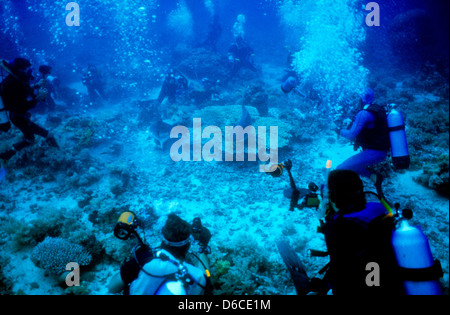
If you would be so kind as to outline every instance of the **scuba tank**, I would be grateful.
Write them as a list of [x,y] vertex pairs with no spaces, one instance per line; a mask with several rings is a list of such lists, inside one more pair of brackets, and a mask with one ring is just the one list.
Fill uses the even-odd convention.
[[296,79],[294,77],[290,77],[282,84],[281,88],[283,92],[287,94],[291,92],[297,85],[298,84]]
[[6,110],[2,99],[0,95],[0,131],[7,132],[11,128],[11,124],[9,120],[8,114]]
[[155,294],[156,295],[166,295],[164,296],[171,295],[187,295],[186,289],[184,287],[182,282],[180,281],[172,281],[164,284]]
[[404,119],[401,113],[394,109],[388,114],[387,118],[388,128],[390,137],[392,158],[394,166],[398,169],[408,169],[410,165],[410,157],[408,148],[408,144],[406,135]]
[[436,263],[433,259],[429,243],[427,238],[420,228],[412,226],[406,220],[402,220],[399,227],[393,232],[391,240],[397,263],[400,268],[401,273],[404,280],[404,288],[407,295],[442,295],[442,289],[438,279],[442,276],[442,270],[438,261]]

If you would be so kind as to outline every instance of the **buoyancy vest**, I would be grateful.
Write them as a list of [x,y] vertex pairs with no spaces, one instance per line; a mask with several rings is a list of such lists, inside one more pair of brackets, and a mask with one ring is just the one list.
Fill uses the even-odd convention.
[[[327,275],[334,294],[341,294],[345,295],[352,294],[357,295],[382,294],[404,294],[401,281],[395,275],[397,268],[390,240],[394,226],[393,219],[386,219],[386,210],[381,203],[368,203],[365,209],[359,212],[347,214],[338,213],[325,224],[325,237],[330,255],[330,268]],[[368,263],[377,263],[382,271],[380,287],[368,287],[366,281],[368,273],[367,269]]]
[[356,143],[364,149],[367,149],[383,151],[389,151],[390,147],[389,129],[388,127],[386,110],[383,106],[372,104],[365,110],[369,112],[374,116],[375,120],[374,124],[374,128],[364,127],[360,134],[357,136]]
[[[130,286],[130,295],[166,295],[173,294],[200,295],[204,294],[204,289],[206,285],[206,279],[202,270],[185,262],[180,262],[173,257],[169,252],[162,250],[151,261],[144,265],[137,278]],[[181,277],[184,275],[189,278],[187,282]],[[176,284],[177,292],[170,289]]]

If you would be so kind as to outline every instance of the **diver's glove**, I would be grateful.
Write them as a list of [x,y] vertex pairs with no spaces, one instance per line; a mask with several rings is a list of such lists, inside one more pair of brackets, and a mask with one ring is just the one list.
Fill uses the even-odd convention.
[[202,225],[200,218],[195,218],[193,221],[192,227],[193,235],[194,239],[199,243],[200,248],[199,252],[202,253],[209,254],[211,251],[208,245],[211,238],[211,232],[207,228]]

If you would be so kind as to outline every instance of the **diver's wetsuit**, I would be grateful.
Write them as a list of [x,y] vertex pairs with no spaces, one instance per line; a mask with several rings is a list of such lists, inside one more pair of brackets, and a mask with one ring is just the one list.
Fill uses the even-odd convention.
[[[382,296],[403,294],[402,283],[399,278],[394,256],[390,243],[391,234],[394,223],[392,218],[382,220],[386,214],[386,208],[380,203],[368,203],[362,211],[348,213],[344,210],[327,218],[324,231],[328,251],[330,255],[330,262],[329,269],[325,277],[333,291],[334,295],[380,295]],[[366,268],[369,262],[377,262],[382,270],[380,276],[381,287],[371,287],[366,284],[368,272]]]
[[31,87],[25,83],[10,76],[5,79],[2,88],[2,95],[5,106],[10,113],[10,120],[23,134],[25,139],[18,143],[14,144],[14,148],[18,151],[31,144],[35,138],[34,136],[38,135],[45,138],[49,135],[49,131],[39,126],[31,121],[29,111],[38,103]]
[[171,104],[175,103],[177,98],[180,94],[185,93],[188,89],[189,83],[186,78],[182,76],[178,76],[168,75],[164,81],[160,93],[158,97],[158,103],[160,104],[165,100],[166,96]]
[[240,69],[245,68],[249,69],[254,72],[258,71],[254,65],[251,57],[254,52],[252,48],[245,43],[239,44],[234,44],[230,47],[228,52],[233,59],[232,67],[230,76],[232,77],[237,74]]
[[390,143],[387,138],[387,128],[382,121],[378,121],[377,115],[369,109],[359,112],[351,129],[347,130],[341,130],[340,135],[345,138],[351,140],[357,140],[361,145],[364,151],[348,159],[338,166],[337,169],[344,170],[350,170],[354,171],[360,175],[366,177],[370,177],[371,173],[366,167],[383,162],[387,157]]

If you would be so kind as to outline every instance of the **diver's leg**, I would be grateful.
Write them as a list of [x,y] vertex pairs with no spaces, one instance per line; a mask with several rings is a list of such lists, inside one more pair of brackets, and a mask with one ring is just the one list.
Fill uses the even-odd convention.
[[351,170],[359,174],[360,176],[369,178],[372,174],[368,167],[369,166],[375,165],[384,161],[387,157],[387,153],[382,151],[370,150],[366,150],[362,152],[353,156],[345,161],[337,167],[337,169],[344,170]]

